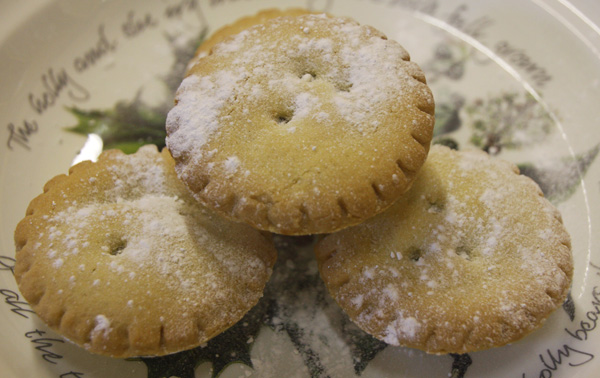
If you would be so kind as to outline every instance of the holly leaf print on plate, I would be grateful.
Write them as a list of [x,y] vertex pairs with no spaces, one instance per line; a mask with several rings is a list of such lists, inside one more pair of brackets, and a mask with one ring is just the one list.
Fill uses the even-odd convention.
[[206,37],[208,29],[204,28],[198,37],[183,43],[178,42],[177,36],[165,35],[175,59],[168,73],[158,78],[164,85],[164,101],[158,105],[150,106],[142,100],[142,89],[138,90],[135,97],[131,100],[118,101],[112,109],[98,109],[86,110],[73,107],[66,109],[77,119],[77,125],[65,128],[68,131],[83,135],[95,134],[101,137],[105,149],[119,149],[128,154],[136,152],[138,148],[145,144],[156,144],[160,150],[165,146],[166,129],[165,131],[166,116],[173,104],[174,94],[182,80],[188,64],[198,47]]
[[212,339],[204,346],[170,355],[159,357],[139,359],[148,366],[148,378],[159,378],[175,376],[181,378],[195,378],[195,368],[206,360],[212,364],[212,377],[217,378],[228,365],[235,363],[241,363],[253,367],[250,353],[251,347],[259,332],[261,327],[264,323],[265,314],[267,313],[268,301],[261,300],[245,317],[225,332]]
[[590,166],[596,158],[600,150],[600,143],[587,151],[577,155],[562,158],[552,159],[542,163],[524,163],[518,164],[521,173],[531,178],[538,183],[546,198],[555,204],[565,201],[574,193]]
[[497,155],[504,149],[517,149],[544,141],[554,128],[554,122],[549,114],[530,94],[510,92],[501,94],[487,99],[478,99],[465,107],[468,118],[473,131],[470,141],[473,145],[493,155]]

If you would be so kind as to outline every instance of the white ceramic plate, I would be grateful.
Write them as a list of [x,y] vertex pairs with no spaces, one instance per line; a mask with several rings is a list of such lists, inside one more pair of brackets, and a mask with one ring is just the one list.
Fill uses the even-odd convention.
[[[466,1],[462,0],[307,0],[303,1],[249,0],[201,0],[105,1],[49,0],[41,2],[3,2],[0,6],[3,22],[0,28],[0,178],[0,376],[5,377],[203,377],[207,376],[236,377],[351,377],[597,377],[600,370],[600,235],[598,231],[600,196],[600,32],[600,6],[595,1],[537,0]],[[44,183],[56,174],[65,173],[92,131],[102,136],[104,147],[134,148],[141,135],[152,137],[144,141],[162,141],[164,118],[188,58],[201,37],[238,18],[272,6],[301,6],[351,17],[378,28],[401,43],[424,70],[437,101],[436,141],[483,149],[518,164],[526,174],[534,178],[561,212],[574,243],[575,273],[571,295],[565,306],[557,310],[540,330],[513,345],[463,356],[431,356],[415,350],[387,346],[355,328],[326,294],[311,256],[311,238],[279,238],[280,257],[264,298],[239,324],[204,347],[164,358],[128,361],[94,356],[64,341],[40,322],[19,295],[11,270],[14,263],[13,231],[31,199],[41,192]]]

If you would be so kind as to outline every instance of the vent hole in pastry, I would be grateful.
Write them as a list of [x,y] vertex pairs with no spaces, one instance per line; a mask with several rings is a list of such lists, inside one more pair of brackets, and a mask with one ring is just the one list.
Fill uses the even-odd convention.
[[341,81],[342,82],[337,82],[335,83],[335,87],[338,91],[343,92],[350,92],[350,91],[353,86],[353,84],[354,83]]
[[283,116],[279,116],[276,121],[277,121],[278,124],[285,124],[289,122],[291,118]]
[[441,213],[444,209],[444,203],[440,201],[427,201],[429,202],[429,206],[427,210],[429,214],[430,213],[437,214]]
[[472,260],[473,256],[473,251],[465,246],[460,246],[456,248],[455,253],[459,256],[467,260]]
[[422,250],[419,248],[415,247],[411,247],[407,252],[407,256],[412,260],[415,261],[415,262],[420,260],[423,254]]
[[121,238],[117,238],[112,241],[108,251],[110,255],[115,256],[121,254],[123,251],[127,246],[127,241]]
[[274,118],[275,118],[276,123],[280,125],[284,125],[290,122],[293,116],[293,113],[291,112],[280,112],[276,114]]
[[317,76],[315,72],[307,71],[306,71],[301,74],[300,75],[300,79],[303,81],[310,82],[316,79]]

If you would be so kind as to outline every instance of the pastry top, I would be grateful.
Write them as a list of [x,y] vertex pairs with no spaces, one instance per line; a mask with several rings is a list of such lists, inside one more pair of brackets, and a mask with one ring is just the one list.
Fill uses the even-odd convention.
[[132,156],[113,150],[104,152],[96,163],[86,161],[72,167],[67,175],[57,176],[45,185],[44,192],[30,203],[26,217],[18,224],[15,234],[17,248],[15,274],[21,292],[42,320],[70,340],[94,353],[117,357],[166,354],[200,345],[234,324],[257,302],[270,275],[276,253],[270,238],[248,226],[226,221],[200,206],[176,177],[173,161],[168,151],[158,152],[155,146],[145,146]]
[[295,17],[280,17],[250,28],[214,46],[211,54],[200,59],[183,81],[176,95],[176,104],[167,117],[167,144],[175,160],[178,175],[205,205],[232,219],[246,222],[260,229],[286,234],[305,234],[330,232],[357,223],[385,209],[407,189],[427,156],[432,135],[434,104],[432,94],[419,67],[409,60],[409,55],[398,43],[388,40],[381,32],[348,19],[334,18],[323,15],[304,15]]
[[362,224],[325,237],[315,248],[322,276],[331,294],[360,327],[389,344],[413,347],[432,353],[464,353],[503,345],[514,341],[540,326],[548,315],[564,301],[572,280],[572,258],[570,240],[559,213],[544,197],[538,186],[529,178],[519,175],[516,166],[478,151],[458,152],[436,145],[432,149],[411,190],[388,210]]
[[271,19],[286,16],[295,16],[312,13],[308,10],[303,8],[296,8],[280,9],[275,8],[262,10],[253,15],[243,17],[230,24],[224,26],[218,29],[198,47],[193,57],[188,64],[188,75],[190,69],[197,63],[199,59],[211,53],[213,47],[229,37],[239,33],[246,29],[256,25],[262,24]]

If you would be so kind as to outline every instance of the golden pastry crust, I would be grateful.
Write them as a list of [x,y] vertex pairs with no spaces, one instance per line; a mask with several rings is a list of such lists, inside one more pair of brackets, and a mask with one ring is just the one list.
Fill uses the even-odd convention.
[[411,190],[388,210],[362,224],[325,237],[315,248],[321,274],[331,294],[353,321],[367,332],[390,344],[414,347],[430,353],[465,353],[503,345],[517,340],[540,326],[553,310],[562,304],[570,287],[573,269],[570,238],[564,227],[559,213],[544,197],[538,186],[527,177],[519,175],[516,166],[506,162],[492,159],[483,152],[458,152],[434,145]]
[[218,43],[253,26],[261,24],[271,19],[286,16],[297,16],[311,13],[310,11],[302,8],[292,8],[281,10],[276,8],[263,10],[251,16],[242,17],[231,24],[222,27],[211,34],[209,38],[204,41],[197,49],[194,56],[189,62],[187,75],[193,66],[197,63],[200,58],[210,54],[213,47]]
[[213,47],[211,54],[202,58],[183,81],[176,95],[176,104],[167,117],[167,144],[176,161],[178,175],[205,205],[231,219],[246,222],[259,229],[294,235],[331,232],[360,222],[384,210],[407,190],[428,154],[434,122],[434,101],[422,72],[401,46],[371,27],[362,26],[351,20],[318,15],[304,15],[296,17],[280,17],[248,29]]
[[269,237],[245,225],[226,221],[201,207],[176,177],[173,160],[166,149],[160,154],[154,146],[144,146],[134,155],[127,155],[115,150],[103,152],[97,163],[84,162],[72,167],[67,175],[56,176],[45,185],[44,192],[30,203],[26,216],[18,225],[15,232],[16,252],[15,278],[23,295],[44,322],[73,342],[94,353],[115,357],[125,357],[168,354],[200,345],[236,323],[261,297],[276,257],[275,249]]

